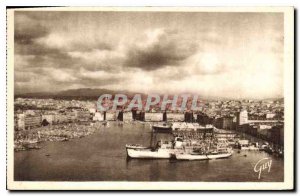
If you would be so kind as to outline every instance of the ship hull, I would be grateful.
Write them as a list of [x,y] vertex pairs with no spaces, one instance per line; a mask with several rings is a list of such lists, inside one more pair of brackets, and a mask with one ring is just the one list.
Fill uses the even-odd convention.
[[177,160],[208,160],[208,157],[205,155],[197,155],[184,153],[182,154],[177,154],[175,155]]
[[150,149],[138,149],[126,148],[127,152],[127,156],[131,158],[148,159],[167,159],[171,158],[172,154],[173,154],[171,150],[165,149],[161,149],[153,151]]
[[207,155],[208,159],[221,159],[228,158],[233,155],[231,154],[233,153],[223,153],[221,154],[209,154]]

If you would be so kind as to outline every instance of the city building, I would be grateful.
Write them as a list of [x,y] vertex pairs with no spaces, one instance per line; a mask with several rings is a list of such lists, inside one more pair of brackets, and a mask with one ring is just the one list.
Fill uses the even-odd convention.
[[228,116],[226,116],[222,118],[222,129],[227,129],[231,130],[235,128],[235,123],[233,122],[234,118],[235,117]]
[[277,115],[274,113],[267,113],[266,115],[266,119],[271,119],[275,117]]
[[213,118],[210,117],[206,114],[202,113],[198,113],[197,115],[197,119],[195,120],[201,125],[205,125],[214,123],[213,122]]
[[24,118],[24,128],[26,129],[30,129],[36,127],[41,126],[42,118],[42,116],[40,115],[26,115]]
[[171,113],[167,113],[167,121],[184,121],[184,114],[182,113],[177,113],[169,112]]
[[245,110],[238,112],[237,115],[237,125],[241,125],[249,123],[248,122],[248,112]]
[[77,120],[80,121],[88,121],[92,119],[92,116],[89,111],[83,110],[75,110],[75,115]]
[[116,113],[114,112],[106,112],[106,120],[109,121],[113,121],[117,119]]
[[132,112],[123,112],[123,121],[132,121],[133,120],[132,116]]
[[21,113],[23,114],[18,114],[17,117],[17,126],[18,130],[24,130],[25,128],[25,114]]
[[[145,115],[145,121],[161,121],[163,116],[162,117],[162,113],[158,112],[146,112]],[[169,118],[169,115],[168,116]]]
[[94,116],[93,115],[93,120],[96,121],[103,121],[104,119],[104,114],[103,116],[100,112],[96,112]]

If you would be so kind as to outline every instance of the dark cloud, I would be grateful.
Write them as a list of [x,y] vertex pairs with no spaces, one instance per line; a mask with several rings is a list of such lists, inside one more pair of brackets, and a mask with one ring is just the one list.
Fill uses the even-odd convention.
[[[34,42],[28,45],[24,45],[16,44],[15,49],[15,53],[23,59],[19,60],[23,62],[22,63],[26,62],[26,66],[22,65],[23,68],[45,67],[65,69],[73,69],[77,70],[80,68],[90,71],[108,70],[109,72],[113,72],[115,73],[120,71],[123,69],[119,66],[120,64],[120,59],[112,58],[105,58],[101,60],[97,61],[92,59],[89,62],[85,59],[78,56],[72,56],[69,52],[62,49],[50,48],[45,45],[38,43]],[[20,67],[18,65],[19,61],[16,61],[16,67]],[[89,56],[89,53],[83,53],[84,55]],[[24,58],[29,56],[31,58]]]
[[40,38],[45,36],[49,33],[48,29],[45,28],[39,25],[34,25],[30,27],[21,28],[17,28],[15,29],[15,33],[14,40],[15,38],[15,43],[24,45],[28,45],[33,43],[37,38]]
[[15,54],[24,55],[28,55],[45,56],[54,56],[63,53],[63,51],[54,48],[50,48],[43,44],[35,43],[37,42],[31,42],[31,43],[26,45],[20,44],[16,44],[15,47]]
[[35,44],[25,47],[18,47],[16,48],[17,54],[25,56],[29,55],[33,57],[29,59],[27,59],[27,63],[26,67],[53,67],[51,68],[59,67],[68,68],[75,67],[79,66],[79,61],[78,63],[77,58],[71,57],[65,52],[56,49],[52,49],[46,48],[37,44]]
[[15,44],[28,45],[33,43],[36,39],[47,36],[49,34],[50,30],[39,21],[39,19],[33,19],[23,12],[16,12],[15,17],[15,29],[14,36]]
[[76,58],[71,58],[66,51],[55,48],[52,48],[44,44],[37,41],[39,39],[47,36],[51,32],[46,28],[45,28],[34,21],[30,20],[31,24],[23,24],[19,22],[15,22],[19,25],[15,25],[15,47],[14,49],[15,55],[24,56],[30,56],[32,58],[26,59],[27,63],[26,67],[32,67],[41,66],[43,67],[47,66],[52,67],[57,67],[64,66],[68,67],[72,66],[76,64]]
[[127,53],[127,58],[124,63],[125,66],[133,67],[137,67],[146,70],[155,70],[167,66],[174,66],[179,65],[185,60],[196,52],[197,48],[197,44],[190,41],[185,40],[179,37],[177,31],[164,31],[164,33],[158,37],[156,41],[145,47],[134,46],[129,49]]
[[[47,36],[51,33],[50,29],[41,23],[41,22],[38,18],[34,18],[30,16],[30,14],[22,12],[17,12],[15,16],[15,31],[14,35],[15,43],[15,55],[19,55],[21,58],[30,56],[30,58],[24,58],[20,60],[26,61],[26,68],[31,67],[58,67],[63,66],[68,67],[72,66],[76,63],[76,59],[70,57],[67,52],[56,48],[52,48],[44,44],[39,42],[38,40]],[[18,67],[18,64],[15,65]]]
[[[61,67],[66,68],[72,68],[77,69],[82,66],[92,70],[97,70],[101,69],[102,65],[105,64],[104,68],[110,68],[108,62],[92,62],[94,63],[87,62],[83,59],[78,57],[70,56],[69,52],[90,52],[94,50],[105,50],[110,51],[114,49],[113,45],[106,42],[99,38],[91,42],[91,39],[86,39],[84,34],[82,39],[76,37],[61,47],[49,46],[49,44],[43,41],[50,36],[54,29],[46,25],[50,23],[55,19],[57,19],[56,14],[49,12],[16,12],[15,17],[15,30],[14,37],[15,45],[14,49],[15,55],[21,56],[20,61],[16,62],[16,69],[22,69],[20,66],[28,68],[29,67],[50,67],[57,68]],[[61,14],[57,13],[57,16],[62,16]],[[21,62],[21,66],[17,65]],[[29,56],[31,58],[25,58]]]

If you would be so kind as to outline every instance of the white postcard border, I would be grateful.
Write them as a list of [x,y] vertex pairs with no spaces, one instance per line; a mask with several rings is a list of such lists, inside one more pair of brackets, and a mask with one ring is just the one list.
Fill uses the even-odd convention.
[[294,8],[292,7],[59,7],[55,8],[39,8],[17,9],[24,11],[40,10],[55,11],[123,11],[168,11],[173,12],[177,11],[192,12],[274,12],[284,12],[284,87],[285,119],[285,128],[284,147],[285,151],[284,160],[284,182],[132,182],[116,181],[110,182],[106,181],[90,182],[52,182],[14,181],[14,151],[13,147],[14,127],[14,64],[14,9],[7,9],[7,101],[7,188],[10,190],[282,190],[294,188]]

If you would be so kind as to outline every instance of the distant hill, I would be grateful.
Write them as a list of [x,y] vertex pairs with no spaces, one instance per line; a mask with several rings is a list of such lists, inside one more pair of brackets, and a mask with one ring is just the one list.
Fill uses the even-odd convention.
[[128,96],[129,98],[134,96],[135,92],[123,91],[116,91],[105,89],[84,88],[83,88],[79,88],[81,89],[72,89],[56,92],[44,92],[24,93],[17,93],[15,94],[15,98],[21,97],[24,98],[44,98],[63,99],[67,99],[86,100],[93,100],[98,99],[100,95],[107,94],[113,94],[111,95],[118,94],[124,94]]
[[58,96],[76,97],[78,96],[87,97],[98,97],[103,94],[114,94],[115,92],[115,91],[104,89],[99,89],[85,88],[82,88],[78,89],[71,89],[63,91],[61,91],[55,94]]
[[[71,100],[69,99],[82,100],[94,100],[98,99],[100,95],[107,94],[113,94],[111,95],[119,94],[123,94],[127,95],[128,98],[132,98],[135,94],[139,94],[137,93],[139,92],[121,91],[117,91],[99,88],[81,88],[77,89],[71,89],[62,91],[54,92],[45,92],[23,93],[17,93],[16,91],[15,98],[21,97],[26,98],[47,98],[60,99],[64,99]],[[224,101],[229,100],[235,100],[233,99],[218,97],[205,97],[199,96],[198,99],[207,100],[211,100],[209,101],[216,100]],[[273,100],[271,101],[283,100],[283,98],[278,97],[280,98],[273,98],[259,99],[262,100]],[[142,95],[142,97],[145,98],[146,94],[138,93]],[[193,94],[191,93],[186,93],[189,94]],[[184,93],[179,93],[182,94]]]

